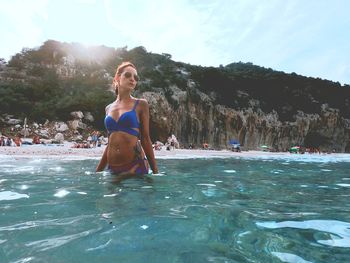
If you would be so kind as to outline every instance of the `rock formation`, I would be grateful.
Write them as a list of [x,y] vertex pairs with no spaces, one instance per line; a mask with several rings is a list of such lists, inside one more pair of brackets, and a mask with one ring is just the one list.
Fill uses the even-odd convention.
[[268,145],[278,151],[285,151],[292,145],[307,145],[313,137],[317,139],[312,144],[324,151],[350,152],[350,120],[341,117],[338,110],[331,108],[323,104],[321,114],[306,114],[301,111],[299,111],[294,122],[283,122],[279,120],[278,113],[274,111],[269,113],[265,113],[261,111],[254,111],[251,109],[241,110],[237,110],[221,105],[215,105],[210,97],[203,93],[198,92],[200,100],[194,100],[187,92],[183,92],[178,96],[177,101],[179,106],[175,109],[169,102],[164,95],[152,92],[144,92],[143,97],[147,99],[150,105],[150,120],[151,134],[154,140],[158,140],[165,142],[169,135],[175,134],[181,143],[186,147],[191,143],[199,147],[206,142],[216,148],[228,148],[228,143],[230,139],[237,139],[245,149],[256,149],[261,145]]
[[207,142],[212,148],[227,148],[229,140],[238,140],[243,149],[255,149],[264,144],[275,150],[282,151],[294,145],[319,148],[324,151],[350,152],[350,86],[331,81],[304,77],[293,73],[289,74],[241,62],[218,67],[203,67],[172,61],[170,54],[156,54],[148,52],[141,46],[128,51],[126,48],[117,49],[100,46],[94,52],[77,43],[71,44],[48,40],[40,48],[26,49],[13,56],[9,63],[0,67],[0,128],[9,127],[19,133],[22,127],[20,119],[28,118],[39,123],[46,119],[51,120],[36,127],[30,126],[28,130],[47,138],[53,138],[58,132],[62,133],[65,139],[82,139],[90,128],[103,130],[104,107],[114,100],[114,95],[108,91],[112,82],[116,65],[123,61],[131,61],[137,66],[140,79],[134,96],[146,98],[150,105],[150,132],[152,141],[166,141],[173,133],[184,148],[190,145],[198,147]]

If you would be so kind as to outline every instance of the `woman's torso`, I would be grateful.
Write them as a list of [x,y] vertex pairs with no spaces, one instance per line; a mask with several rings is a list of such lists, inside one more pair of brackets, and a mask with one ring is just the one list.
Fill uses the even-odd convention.
[[107,161],[110,166],[120,166],[129,163],[138,158],[144,158],[144,154],[140,146],[139,139],[140,125],[137,106],[138,102],[137,100],[133,99],[131,104],[123,105],[113,103],[107,108],[105,122],[106,127],[109,133],[109,137],[107,155]]

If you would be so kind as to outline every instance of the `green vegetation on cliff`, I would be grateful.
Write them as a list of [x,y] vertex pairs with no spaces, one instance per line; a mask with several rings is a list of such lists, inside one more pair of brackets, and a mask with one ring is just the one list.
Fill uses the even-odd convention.
[[96,120],[94,124],[97,128],[102,128],[102,117],[104,113],[104,107],[114,99],[114,93],[110,92],[112,79],[117,65],[121,62],[127,60],[131,61],[137,66],[141,80],[138,86],[137,95],[145,91],[153,91],[162,93],[174,108],[178,106],[173,98],[174,92],[172,85],[186,92],[195,100],[199,92],[205,93],[213,99],[215,104],[220,104],[237,110],[250,109],[267,113],[276,111],[281,121],[293,121],[299,110],[305,113],[320,113],[323,104],[328,104],[329,107],[339,109],[341,117],[350,118],[350,88],[347,84],[343,86],[331,81],[304,77],[294,73],[289,74],[257,66],[250,63],[233,63],[226,66],[214,67],[201,67],[173,61],[170,54],[155,54],[148,52],[142,46],[129,50],[125,47],[116,49],[103,46],[95,47],[86,47],[78,43],[68,44],[48,39],[40,48],[30,49],[26,48],[19,53],[14,55],[8,63],[1,61],[0,68],[0,114],[12,114],[18,117],[28,117],[32,120],[42,122],[46,120],[66,120],[70,118],[69,113],[78,110],[91,112]]

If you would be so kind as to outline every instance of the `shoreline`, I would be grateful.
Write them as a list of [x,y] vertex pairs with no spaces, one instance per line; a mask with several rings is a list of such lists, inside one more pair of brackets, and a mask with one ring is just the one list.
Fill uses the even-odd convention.
[[[288,152],[277,152],[251,151],[234,152],[227,150],[214,150],[192,149],[177,149],[169,151],[164,149],[159,151],[154,151],[156,159],[182,159],[205,158],[233,158],[256,159],[283,159],[289,161],[298,161],[341,162],[350,162],[350,153],[315,154],[292,154]],[[23,158],[56,159],[60,159],[64,160],[69,159],[100,159],[106,146],[104,146],[93,148],[70,148],[74,144],[66,142],[61,145],[24,145],[20,147],[0,147],[0,159],[15,158]]]

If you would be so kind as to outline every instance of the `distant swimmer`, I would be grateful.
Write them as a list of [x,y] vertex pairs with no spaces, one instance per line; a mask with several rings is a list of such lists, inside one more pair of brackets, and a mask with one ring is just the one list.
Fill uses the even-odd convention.
[[108,133],[108,144],[96,169],[96,173],[102,171],[107,167],[113,174],[122,175],[139,175],[148,174],[149,165],[154,174],[158,174],[158,170],[149,133],[149,107],[148,102],[144,99],[138,99],[131,96],[132,91],[134,90],[139,79],[136,68],[131,62],[123,62],[117,69],[113,82],[113,87],[115,88],[116,100],[105,108],[106,114],[104,122]]

